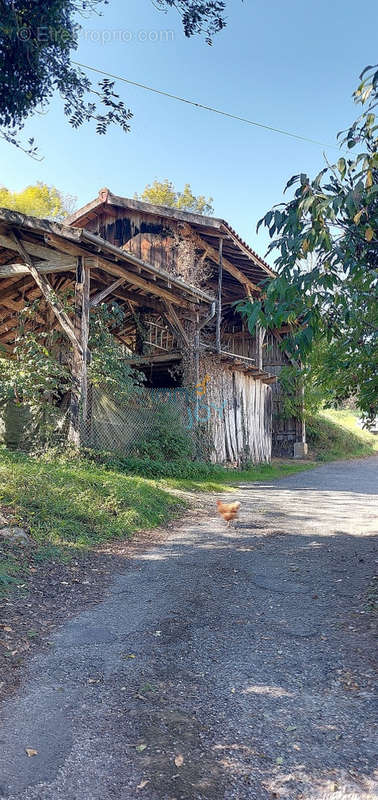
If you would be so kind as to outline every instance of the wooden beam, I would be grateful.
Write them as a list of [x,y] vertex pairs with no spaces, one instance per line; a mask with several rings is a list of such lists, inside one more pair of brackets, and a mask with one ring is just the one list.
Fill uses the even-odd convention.
[[256,343],[257,355],[257,363],[260,370],[264,369],[263,368],[263,343],[265,336],[265,331],[259,323],[257,322],[255,332]]
[[102,290],[91,297],[90,302],[90,306],[94,307],[101,303],[107,296],[113,293],[119,287],[125,282],[125,278],[120,278],[109,286],[107,286]]
[[55,315],[62,328],[70,340],[73,346],[81,350],[81,345],[76,337],[72,323],[65,311],[63,307],[45,276],[40,274],[35,267],[31,257],[24,247],[22,242],[17,233],[13,232],[13,237],[17,247],[36,283]]
[[[28,255],[39,259],[45,259],[50,262],[52,262],[52,258],[57,265],[65,265],[67,262],[67,258],[66,254],[59,252],[54,253],[50,246],[43,245],[23,239],[24,248]],[[10,250],[14,250],[19,252],[18,248],[11,233],[5,235],[0,233],[0,246]]]
[[170,351],[172,352],[157,355],[145,356],[125,358],[125,361],[132,366],[145,365],[152,364],[156,363],[156,364],[180,360],[182,359],[182,352],[178,351]]
[[81,438],[81,424],[86,424],[87,418],[87,375],[89,324],[90,271],[83,258],[79,255],[77,262],[75,289],[74,316],[74,333],[77,344],[73,346],[72,363],[72,381],[70,410],[69,441],[76,447],[80,446]]
[[4,307],[4,308],[13,310],[18,312],[23,308],[24,304],[22,301],[14,301],[10,298],[2,298],[0,295],[0,306]]
[[[65,262],[58,264],[54,261],[43,261],[35,262],[34,264],[36,268],[41,274],[70,271],[75,269],[72,258],[66,257]],[[15,277],[25,275],[29,273],[29,271],[26,264],[9,264],[0,266],[0,278],[15,276]]]
[[[189,309],[189,302],[177,296],[168,290],[154,282],[150,282],[135,273],[128,270],[123,266],[96,254],[95,260],[98,267],[117,277],[123,277],[125,281],[144,290],[149,294],[165,299],[176,305]],[[88,256],[88,252],[76,245],[68,242],[53,235],[47,235],[46,240],[59,247],[65,252],[72,254]]]
[[[150,298],[143,294],[138,294],[134,292],[127,290],[123,286],[113,291],[114,297],[125,303],[130,301],[137,306],[144,306],[163,314],[165,313],[165,306],[155,298]],[[103,277],[92,271],[91,276],[94,281],[108,285]]]
[[223,240],[221,237],[219,240],[218,263],[218,278],[217,301],[216,335],[216,349],[219,354],[221,351],[221,328],[222,306],[222,292],[223,270]]
[[12,316],[5,321],[0,324],[0,334],[5,333],[11,330],[16,327],[19,323],[19,321],[18,316]]
[[165,317],[173,330],[174,334],[178,340],[182,342],[186,347],[190,348],[190,342],[187,334],[183,326],[181,321],[177,315],[175,310],[169,302],[165,303],[167,310]]
[[[246,288],[248,287],[252,292],[256,292],[260,294],[263,290],[258,285],[253,283],[244,273],[235,266],[223,255],[223,269],[235,277],[237,281]],[[204,250],[206,249],[208,257],[217,264],[219,263],[219,252],[202,239],[201,235],[191,233],[191,238],[194,238],[199,247]]]
[[[23,296],[26,291],[32,287],[35,287],[35,283],[33,279],[26,281],[22,278],[21,280],[14,280],[11,285],[8,285],[8,287],[3,289],[3,283],[0,284],[0,302],[8,297],[17,296],[20,292]],[[4,283],[8,283],[5,280]],[[30,275],[29,269],[28,274]]]
[[276,275],[271,269],[264,261],[259,258],[257,254],[252,255],[249,248],[236,236],[228,226],[225,226],[225,230],[227,231],[227,235],[234,243],[248,258],[252,262],[254,266],[257,266],[264,271],[268,275],[274,278]]
[[[0,295],[0,307],[4,308],[8,311],[13,311],[19,313],[25,306],[25,300],[14,301],[10,298],[5,298],[3,299]],[[35,320],[39,322],[44,324],[44,320],[42,316],[37,313],[35,315]]]
[[20,280],[16,277],[12,277],[7,279],[5,278],[1,278],[0,287],[0,291],[2,296],[6,290],[10,287],[14,287],[18,285],[18,284],[22,285],[23,283],[23,279]]

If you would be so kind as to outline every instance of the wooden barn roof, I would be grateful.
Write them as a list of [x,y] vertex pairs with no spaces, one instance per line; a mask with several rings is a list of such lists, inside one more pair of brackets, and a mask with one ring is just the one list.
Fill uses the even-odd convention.
[[68,218],[68,224],[73,225],[80,224],[83,228],[92,220],[112,208],[122,208],[143,213],[150,216],[173,220],[189,224],[210,247],[217,249],[220,237],[223,239],[223,257],[253,283],[258,284],[270,277],[274,277],[275,273],[265,261],[250,247],[245,243],[228,222],[220,218],[205,216],[164,206],[147,203],[138,200],[117,196],[111,193],[109,189],[105,188],[99,191],[98,197],[77,211]]
[[73,283],[78,255],[90,259],[92,293],[100,302],[102,294],[114,299],[122,306],[141,305],[159,308],[164,301],[191,311],[195,308],[203,308],[205,312],[214,299],[211,295],[166,272],[107,242],[86,230],[28,216],[6,209],[0,209],[0,345],[11,351],[17,332],[17,312],[21,311],[25,302],[39,298],[42,294],[31,273],[26,259],[30,260],[41,276],[47,276],[52,289],[59,289]]

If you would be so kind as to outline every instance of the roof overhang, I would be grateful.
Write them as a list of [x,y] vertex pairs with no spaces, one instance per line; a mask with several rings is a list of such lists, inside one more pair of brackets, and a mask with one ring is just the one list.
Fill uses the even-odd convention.
[[100,189],[98,197],[71,215],[67,220],[70,225],[79,225],[83,227],[100,215],[120,209],[139,212],[154,218],[158,217],[163,220],[187,223],[211,248],[218,248],[219,240],[223,238],[223,255],[253,283],[260,284],[268,278],[275,278],[275,273],[263,259],[239,237],[235,230],[223,219],[196,214],[164,206],[147,203],[134,199],[113,195],[108,188]]
[[[91,269],[92,303],[100,301],[104,294],[132,312],[132,308],[139,307],[150,308],[164,313],[166,309],[181,308],[182,312],[190,318],[199,313],[201,318],[209,315],[209,306],[214,303],[214,298],[208,293],[138,258],[132,254],[109,243],[86,230],[24,215],[14,211],[0,208],[0,343],[8,352],[12,351],[17,334],[17,323],[18,315],[26,303],[41,296],[41,291],[28,265],[28,261],[41,277],[46,275],[50,281],[73,285],[79,256],[84,257]],[[47,321],[42,318],[38,322],[45,326]]]
[[[190,302],[210,304],[215,300],[210,294],[188,283],[179,277],[170,274],[138,258],[128,251],[117,247],[84,229],[24,215],[4,208],[0,208],[0,278],[9,278],[28,273],[27,265],[20,264],[20,259],[10,235],[13,230],[19,231],[25,241],[26,249],[34,259],[38,259],[37,266],[44,273],[74,269],[71,257],[81,255],[97,260],[101,267],[111,275],[122,276],[122,270],[129,279],[129,283],[145,290],[146,294],[157,295],[160,288],[164,291],[174,289],[180,299]],[[144,282],[150,282],[150,287],[144,286]]]

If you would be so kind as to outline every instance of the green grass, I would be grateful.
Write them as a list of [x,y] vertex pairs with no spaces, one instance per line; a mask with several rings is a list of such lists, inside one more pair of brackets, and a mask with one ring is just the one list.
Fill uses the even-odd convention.
[[137,531],[160,525],[185,502],[170,491],[159,486],[156,480],[146,479],[136,475],[128,475],[80,460],[72,460],[59,457],[51,461],[37,460],[27,455],[13,453],[1,448],[0,453],[0,506],[11,508],[15,521],[27,526],[34,541],[40,545],[68,545],[91,546],[110,539],[127,538]]
[[[59,558],[68,559],[74,547],[91,548],[113,539],[126,539],[142,529],[150,529],[163,524],[186,506],[185,492],[232,492],[241,483],[272,480],[314,467],[317,462],[366,456],[378,453],[378,438],[358,428],[356,415],[349,411],[324,411],[307,424],[311,460],[299,462],[276,460],[270,465],[260,465],[240,471],[204,463],[187,461],[170,462],[123,458],[105,453],[87,453],[81,457],[57,454],[50,454],[38,460],[30,455],[15,453],[0,447],[0,505],[9,510],[14,524],[24,525],[37,546],[33,556],[35,564]],[[23,573],[23,557],[12,552],[4,544],[0,562],[0,593],[6,593]]]
[[101,466],[119,473],[134,474],[157,479],[162,486],[184,491],[228,491],[233,489],[239,481],[248,482],[271,480],[312,467],[313,463],[276,460],[271,464],[256,465],[243,470],[228,468],[206,462],[184,460],[180,461],[160,461],[131,457],[123,457],[107,452],[88,452],[85,455],[90,461]]
[[357,423],[359,415],[349,410],[327,410],[320,413],[307,422],[307,438],[311,454],[320,462],[374,455],[378,453],[378,437],[360,428]]
[[167,485],[177,489],[192,491],[209,492],[226,492],[235,491],[237,487],[240,483],[244,483],[260,481],[269,481],[281,478],[300,471],[311,469],[315,466],[315,463],[310,461],[302,462],[290,462],[277,459],[270,464],[253,466],[247,469],[241,470],[228,470],[220,468],[207,477],[176,478],[178,479],[171,478],[166,480]]

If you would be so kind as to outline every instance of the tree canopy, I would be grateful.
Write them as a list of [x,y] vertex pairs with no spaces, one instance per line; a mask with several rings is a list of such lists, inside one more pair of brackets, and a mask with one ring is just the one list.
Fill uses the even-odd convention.
[[[94,86],[86,74],[72,62],[72,55],[78,48],[81,25],[79,20],[93,13],[99,14],[109,0],[14,0],[0,0],[0,135],[9,142],[23,148],[30,154],[36,156],[37,150],[33,138],[23,144],[20,138],[20,132],[29,116],[38,109],[47,107],[56,92],[61,98],[70,124],[76,129],[86,122],[94,122],[98,134],[105,134],[110,125],[117,124],[127,133],[132,113],[114,90],[115,83],[105,77]],[[224,13],[226,3],[215,0],[155,0],[152,5],[164,9],[174,7],[181,15],[186,37],[204,33],[207,42],[211,44],[211,37],[225,26]]]
[[75,201],[75,198],[63,194],[58,190],[54,186],[50,187],[40,181],[37,184],[28,186],[19,192],[14,192],[5,187],[0,187],[0,207],[7,208],[37,217],[51,219],[59,221],[63,220],[68,214],[72,213]]
[[362,112],[348,130],[338,135],[342,148],[347,150],[334,165],[327,163],[315,178],[311,179],[305,172],[290,179],[285,189],[296,188],[290,202],[280,204],[267,213],[259,223],[267,226],[272,240],[268,251],[279,252],[274,262],[279,275],[268,285],[261,301],[252,303],[245,301],[239,307],[253,332],[257,323],[268,329],[289,329],[284,346],[304,363],[300,379],[321,390],[328,403],[337,402],[356,395],[360,407],[367,422],[376,416],[378,409],[378,315],[377,308],[378,256],[378,128],[375,112],[378,100],[378,69],[368,66],[360,77],[360,83],[354,94],[355,103],[362,107]]
[[209,215],[213,214],[212,198],[201,195],[195,196],[192,191],[190,183],[186,183],[182,191],[177,191],[172,182],[166,178],[162,181],[156,180],[151,184],[147,184],[141,195],[136,194],[135,197],[143,201],[158,205],[162,205],[199,214]]

